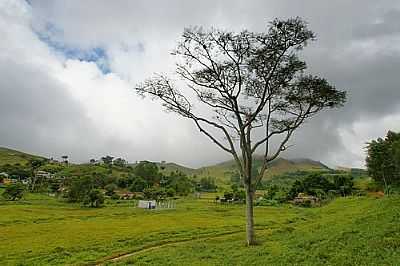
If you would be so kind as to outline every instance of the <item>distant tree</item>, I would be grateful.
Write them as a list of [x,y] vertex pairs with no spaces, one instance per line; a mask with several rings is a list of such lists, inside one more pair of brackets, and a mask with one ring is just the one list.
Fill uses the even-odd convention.
[[113,163],[115,166],[122,167],[126,167],[127,163],[127,161],[121,158],[118,158],[114,160]]
[[135,192],[142,192],[145,188],[149,187],[149,185],[147,181],[141,177],[135,177],[132,182],[132,183],[129,188],[130,191]]
[[215,180],[215,178],[211,177],[202,177],[200,180],[200,186],[201,190],[206,191],[211,191],[216,189],[217,188]]
[[167,196],[170,197],[174,197],[176,193],[175,189],[171,187],[169,187],[166,191]]
[[167,181],[165,185],[168,188],[173,188],[177,194],[184,196],[188,195],[188,194],[194,190],[194,184],[189,177],[185,174],[179,171],[174,171],[169,174],[169,175],[165,177]]
[[76,176],[72,177],[68,184],[66,186],[67,190],[66,191],[66,195],[65,195],[70,202],[82,202],[91,190],[98,188],[94,177],[90,175],[86,175],[84,176]]
[[227,200],[233,200],[234,196],[234,193],[231,191],[228,191],[224,192],[224,198]]
[[287,199],[294,199],[299,193],[303,193],[321,198],[326,197],[330,191],[334,192],[343,196],[351,194],[353,187],[353,180],[351,176],[343,174],[335,174],[337,175],[328,174],[328,175],[320,173],[311,173],[303,179],[297,180],[293,184],[287,194]]
[[[245,188],[247,197],[246,228],[248,245],[255,244],[253,210],[253,200],[256,188],[263,177],[269,162],[277,158],[282,151],[286,150],[288,142],[295,130],[310,118],[324,109],[341,106],[345,101],[345,92],[337,90],[324,79],[319,77],[305,74],[306,64],[298,55],[308,42],[314,40],[315,35],[301,18],[292,18],[287,20],[274,19],[265,33],[253,33],[245,30],[239,33],[222,31],[217,29],[205,30],[200,27],[186,28],[173,54],[178,57],[176,73],[179,79],[183,80],[188,86],[184,88],[178,88],[172,78],[162,75],[149,79],[137,86],[136,90],[141,95],[160,100],[167,111],[174,112],[185,118],[192,120],[199,130],[220,148],[233,156]],[[253,171],[253,155],[259,147],[264,147],[263,162],[255,175]],[[206,108],[196,108],[190,93],[186,93],[188,88],[198,98],[198,103]],[[262,134],[253,134],[258,129],[262,130],[264,136],[256,140]],[[274,138],[276,146],[273,150],[270,144]],[[207,112],[199,112],[208,108]]]
[[161,200],[167,198],[168,195],[166,190],[164,188],[156,187],[148,187],[150,188],[145,188],[143,191],[143,195],[145,199],[150,200]]
[[60,188],[61,188],[62,180],[58,178],[53,178],[55,179],[50,179],[48,182],[48,192],[51,193],[58,193]]
[[101,191],[97,189],[91,189],[85,197],[83,203],[83,204],[88,206],[97,208],[102,206],[101,205],[104,203],[104,197]]
[[68,164],[68,155],[64,155],[62,156],[61,156],[63,163]]
[[89,162],[92,164],[93,164],[97,161],[96,160],[92,158],[92,160],[91,158]]
[[21,199],[23,197],[25,189],[25,186],[21,183],[14,183],[16,184],[12,184],[8,185],[2,195],[5,199],[13,201]]
[[112,166],[114,157],[110,156],[107,155],[107,156],[101,158],[101,159],[106,166],[108,167],[110,175],[112,172]]
[[161,178],[161,174],[156,163],[146,161],[142,161],[137,164],[133,170],[133,172],[135,176],[143,178],[148,183],[152,185],[157,184],[159,183]]
[[5,172],[10,176],[8,177],[20,180],[27,179],[32,176],[32,170],[30,166],[27,166],[19,164],[9,165],[11,164],[8,164],[0,166],[0,172]]
[[165,167],[166,161],[164,160],[160,162],[160,166],[161,164],[160,168],[161,170],[165,170],[166,169],[166,165]]
[[126,188],[128,185],[129,181],[127,177],[120,177],[117,179],[117,183],[118,187],[122,188]]
[[270,200],[274,199],[275,196],[279,190],[278,186],[276,185],[271,185],[266,188],[266,193],[264,194],[264,198]]
[[366,162],[368,170],[369,175],[376,181],[384,185],[386,192],[389,192],[391,185],[400,183],[400,133],[389,131],[386,136],[385,139],[379,138],[368,143],[367,146],[367,155]]
[[232,192],[233,190],[234,192],[239,190],[239,185],[238,187],[237,183],[234,183],[232,184],[231,185]]
[[345,196],[350,195],[353,189],[354,184],[353,181],[353,177],[349,175],[344,174],[340,175],[333,175],[333,181],[335,189],[336,190],[341,193],[342,196]]
[[35,191],[43,180],[42,181],[41,177],[36,174],[36,172],[40,167],[46,163],[46,161],[42,159],[38,159],[34,158],[29,160],[29,164],[31,169],[31,173],[30,188],[31,191]]
[[102,160],[104,164],[109,165],[111,165],[113,161],[114,157],[110,156],[107,155],[107,156],[101,158],[101,160]]

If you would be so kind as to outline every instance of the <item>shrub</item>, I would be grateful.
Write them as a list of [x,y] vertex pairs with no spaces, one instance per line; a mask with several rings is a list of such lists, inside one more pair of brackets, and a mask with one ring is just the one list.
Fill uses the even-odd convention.
[[130,191],[135,192],[140,192],[144,190],[144,189],[148,187],[148,183],[143,178],[139,177],[135,177],[132,181],[132,183],[130,187],[129,188]]
[[262,199],[256,202],[257,207],[258,206],[278,206],[279,204],[280,203],[276,200],[272,199]]
[[16,184],[12,184],[8,185],[2,195],[5,199],[13,201],[18,200],[19,200],[23,197],[25,189],[25,186],[21,183],[14,183]]
[[352,176],[340,174],[332,175],[326,175],[319,173],[312,173],[302,180],[296,180],[287,194],[287,198],[291,200],[295,198],[299,193],[303,193],[323,199],[327,198],[330,195],[338,194],[343,196],[350,195],[353,189],[353,183]]
[[169,188],[168,188],[166,192],[168,197],[174,197],[176,193],[174,189],[171,187]]
[[106,193],[104,193],[108,196],[113,196],[115,193],[116,188],[117,190],[117,185],[116,185],[113,183],[109,184],[105,186]]
[[167,194],[168,193],[164,190],[166,189],[155,187],[151,187],[143,190],[143,195],[145,199],[150,200],[158,200],[166,198]]
[[94,207],[96,208],[101,206],[104,202],[104,197],[101,191],[97,189],[91,189],[84,199],[83,204],[87,206]]
[[117,183],[118,187],[122,188],[126,188],[128,185],[128,178],[124,177],[121,177],[117,179]]
[[120,199],[120,196],[118,194],[114,193],[115,194],[111,195],[111,199],[116,200]]

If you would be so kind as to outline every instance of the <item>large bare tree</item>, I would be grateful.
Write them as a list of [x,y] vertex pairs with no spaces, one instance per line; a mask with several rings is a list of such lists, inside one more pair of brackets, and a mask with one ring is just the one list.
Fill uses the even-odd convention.
[[[265,33],[244,31],[237,33],[215,29],[205,30],[199,26],[185,29],[181,39],[172,54],[177,57],[176,73],[172,76],[159,74],[138,85],[136,89],[139,94],[160,100],[167,111],[171,111],[193,121],[199,130],[222,149],[232,155],[237,165],[246,191],[246,229],[248,246],[255,243],[253,211],[253,200],[256,187],[263,177],[269,163],[287,148],[287,144],[294,131],[307,120],[323,109],[341,106],[345,102],[346,96],[345,92],[337,90],[324,79],[306,73],[306,63],[299,58],[298,54],[310,41],[315,39],[314,33],[308,29],[306,22],[297,17],[285,20],[276,19],[271,21]],[[257,171],[253,171],[253,155],[259,152],[262,148],[263,164]],[[261,129],[262,133],[253,134]],[[274,139],[274,145],[270,142]]]

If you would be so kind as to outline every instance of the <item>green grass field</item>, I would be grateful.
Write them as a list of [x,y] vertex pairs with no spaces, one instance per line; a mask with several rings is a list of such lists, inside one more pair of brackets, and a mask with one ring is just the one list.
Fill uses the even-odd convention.
[[[146,265],[286,265],[396,265],[400,260],[400,197],[395,197],[382,199],[363,198],[341,198],[323,207],[307,209],[289,206],[275,207],[255,207],[257,235],[260,245],[248,248],[244,244],[244,210],[242,205],[223,206],[212,203],[212,197],[199,199],[182,199],[178,201],[176,210],[143,210],[134,208],[134,202],[124,201],[120,203],[110,201],[104,208],[96,209],[82,208],[78,205],[64,203],[44,195],[28,194],[23,201],[15,203],[0,201],[0,265],[93,265],[97,263],[123,265],[131,264]],[[126,258],[113,262],[109,260],[123,254],[130,254]]]

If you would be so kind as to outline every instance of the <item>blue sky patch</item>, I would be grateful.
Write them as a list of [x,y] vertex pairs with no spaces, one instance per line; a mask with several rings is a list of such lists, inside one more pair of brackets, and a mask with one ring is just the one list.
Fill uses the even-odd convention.
[[58,53],[60,53],[68,59],[74,59],[89,62],[95,62],[104,75],[111,72],[109,64],[109,59],[105,49],[101,47],[95,47],[88,49],[81,49],[77,47],[73,47],[65,44],[60,41],[54,40],[54,36],[62,36],[63,32],[52,24],[48,23],[43,31],[34,31],[40,40],[44,42],[53,50]]

